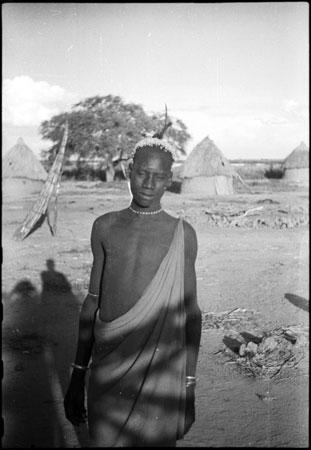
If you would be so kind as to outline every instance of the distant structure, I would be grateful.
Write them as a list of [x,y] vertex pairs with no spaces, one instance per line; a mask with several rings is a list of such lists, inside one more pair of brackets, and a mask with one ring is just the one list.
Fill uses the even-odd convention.
[[282,167],[284,171],[284,179],[288,181],[303,182],[309,182],[309,149],[303,141],[302,141],[299,146],[294,149],[285,159],[283,163]]
[[47,177],[47,174],[44,168],[33,152],[24,142],[22,138],[19,138],[15,146],[12,147],[4,156],[2,162],[2,192],[3,200],[11,198],[18,199],[40,192]]
[[179,176],[182,180],[181,187],[181,194],[187,194],[216,195],[229,195],[234,193],[233,186],[233,178],[235,171],[231,166],[229,162],[209,137],[206,137],[198,144],[194,148],[185,161],[180,172]]

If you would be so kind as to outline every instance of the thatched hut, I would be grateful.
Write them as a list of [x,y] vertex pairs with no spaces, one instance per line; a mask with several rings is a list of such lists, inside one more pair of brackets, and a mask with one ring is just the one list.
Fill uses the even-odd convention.
[[181,194],[223,195],[228,195],[233,194],[233,179],[234,171],[229,162],[209,137],[207,137],[194,147],[184,163],[180,173],[180,178],[182,179],[181,190]]
[[282,165],[284,172],[284,179],[288,181],[303,182],[309,182],[309,150],[305,143],[301,142],[299,146],[294,149],[287,157],[284,161]]
[[2,163],[2,183],[3,199],[10,198],[14,198],[18,199],[30,195],[39,193],[41,190],[47,177],[47,174],[44,168],[33,152],[24,142],[22,138],[19,138],[15,146],[14,146],[4,155]]

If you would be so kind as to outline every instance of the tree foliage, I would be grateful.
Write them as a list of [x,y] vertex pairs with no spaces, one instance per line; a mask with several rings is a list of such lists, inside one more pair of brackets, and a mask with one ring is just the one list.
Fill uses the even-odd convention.
[[[63,132],[62,126],[67,119],[69,127],[69,133],[66,151],[66,161],[72,155],[77,155],[80,162],[98,157],[102,158],[104,166],[111,167],[118,161],[129,158],[136,143],[145,136],[150,136],[162,128],[165,120],[164,113],[159,113],[148,115],[144,110],[141,105],[133,103],[125,103],[120,96],[106,95],[108,96],[96,96],[87,98],[73,105],[70,112],[57,115],[42,123],[40,127],[40,133],[44,139],[48,139],[53,143],[50,149],[46,151],[48,161],[54,160]],[[184,146],[190,137],[185,126],[181,120],[168,117],[172,121],[172,125],[168,130],[165,137],[176,147],[179,155],[185,154]]]

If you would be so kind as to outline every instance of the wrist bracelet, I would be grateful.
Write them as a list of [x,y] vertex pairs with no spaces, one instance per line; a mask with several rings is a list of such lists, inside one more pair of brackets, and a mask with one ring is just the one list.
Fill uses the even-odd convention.
[[83,370],[81,371],[86,371],[90,368],[87,366],[82,366],[75,363],[72,363],[71,366],[76,369]]
[[90,292],[88,292],[88,296],[89,295],[96,297],[99,297],[99,294],[94,294]]

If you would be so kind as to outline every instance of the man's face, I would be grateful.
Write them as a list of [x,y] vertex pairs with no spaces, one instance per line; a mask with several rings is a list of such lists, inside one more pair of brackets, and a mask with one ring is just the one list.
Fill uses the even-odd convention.
[[141,207],[160,207],[160,201],[164,193],[166,188],[170,186],[172,182],[172,177],[171,166],[172,160],[170,154],[161,150],[152,148],[142,148],[137,151],[133,165],[130,174],[130,185],[134,202]]

